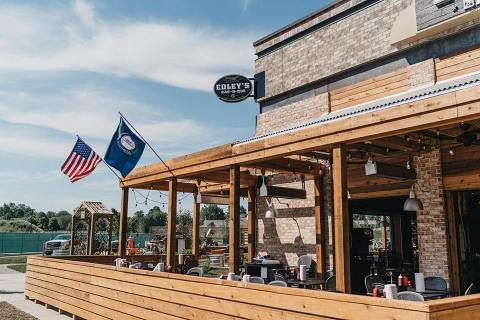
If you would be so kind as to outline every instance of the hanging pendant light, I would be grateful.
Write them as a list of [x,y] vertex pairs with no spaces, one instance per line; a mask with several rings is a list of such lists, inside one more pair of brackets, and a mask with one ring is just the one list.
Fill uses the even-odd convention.
[[260,189],[259,195],[263,197],[267,196],[268,195],[268,191],[265,181],[265,174],[262,174],[262,183]]
[[270,200],[266,199],[267,205],[267,209],[265,214],[265,218],[268,219],[272,219],[274,216],[273,200],[269,201]]
[[414,189],[414,185],[412,185],[409,196],[408,200],[407,198],[404,204],[404,211],[419,211],[424,209],[423,206],[422,202],[417,198],[416,197]]

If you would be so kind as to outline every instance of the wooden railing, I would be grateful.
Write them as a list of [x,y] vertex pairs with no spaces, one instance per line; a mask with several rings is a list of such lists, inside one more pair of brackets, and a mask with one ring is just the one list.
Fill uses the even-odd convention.
[[349,319],[367,320],[376,319],[406,320],[429,319],[441,320],[446,319],[480,319],[480,296],[476,295],[465,297],[451,298],[426,303],[391,300],[319,291],[275,287],[264,285],[165,273],[157,273],[63,259],[44,257],[29,257],[27,271],[25,294],[28,298],[36,300],[86,319],[220,319],[264,319],[268,320]]

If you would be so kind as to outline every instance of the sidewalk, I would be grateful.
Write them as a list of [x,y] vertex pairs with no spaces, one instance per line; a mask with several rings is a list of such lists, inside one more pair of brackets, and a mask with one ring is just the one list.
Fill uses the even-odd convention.
[[73,319],[65,315],[61,315],[56,311],[50,309],[46,309],[44,305],[37,304],[29,300],[25,300],[24,292],[25,274],[8,269],[5,265],[0,265],[0,301],[5,301],[13,305],[19,309],[41,320],[58,320]]

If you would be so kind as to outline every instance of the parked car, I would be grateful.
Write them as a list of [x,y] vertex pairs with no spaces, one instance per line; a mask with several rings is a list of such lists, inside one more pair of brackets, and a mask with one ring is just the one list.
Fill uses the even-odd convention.
[[58,255],[53,253],[55,251],[64,253],[69,251],[70,247],[71,239],[71,235],[69,234],[60,234],[62,235],[58,235],[53,239],[45,242],[43,251],[44,255],[53,255],[51,254]]

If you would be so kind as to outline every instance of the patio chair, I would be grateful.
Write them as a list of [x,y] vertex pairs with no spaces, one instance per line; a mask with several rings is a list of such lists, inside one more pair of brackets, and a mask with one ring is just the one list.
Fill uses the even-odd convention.
[[398,300],[415,301],[424,301],[424,299],[422,295],[418,293],[409,291],[398,292]]
[[253,283],[264,284],[264,282],[263,278],[255,276],[251,276],[250,278],[250,282]]
[[467,289],[466,290],[464,295],[470,295],[474,293],[475,289],[474,283],[471,283]]
[[272,281],[267,285],[276,286],[283,287],[287,287],[287,283],[285,281],[275,280],[276,281]]
[[240,281],[242,280],[242,276],[236,275],[232,275],[232,281]]
[[283,281],[285,282],[290,276],[287,270],[279,269],[277,271],[276,269],[274,276],[274,280],[279,281]]
[[428,276],[430,277],[425,277],[425,289],[428,290],[433,290],[446,291],[448,290],[447,285],[447,283],[443,278],[434,276]]
[[336,291],[336,276],[334,275],[328,278],[325,283],[325,289],[326,291],[330,291],[332,292]]
[[366,292],[368,294],[372,294],[374,286],[373,284],[385,284],[385,283],[384,279],[380,276],[376,275],[368,275],[365,277],[364,284],[365,282]]
[[202,277],[203,275],[203,268],[199,267],[193,267],[188,270],[186,274],[189,275]]

